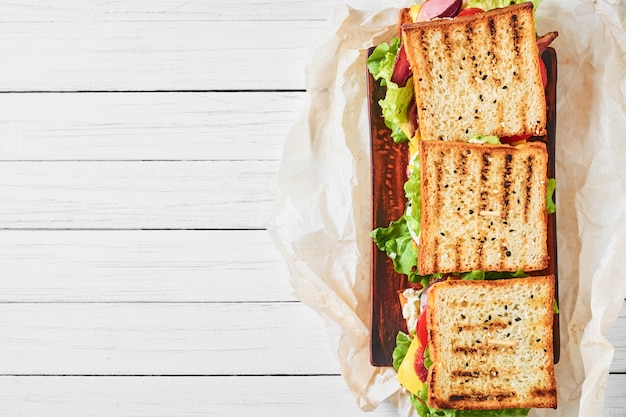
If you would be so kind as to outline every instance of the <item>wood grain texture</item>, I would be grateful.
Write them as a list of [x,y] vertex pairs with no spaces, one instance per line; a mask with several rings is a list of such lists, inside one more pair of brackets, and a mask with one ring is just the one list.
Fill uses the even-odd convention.
[[5,20],[0,27],[0,54],[9,65],[3,67],[0,79],[0,91],[136,91],[304,89],[304,70],[316,41],[326,23],[318,21],[248,21],[244,24],[228,21],[155,21],[121,20],[115,21],[83,20],[75,16],[69,21],[14,22]]
[[0,304],[0,328],[3,335],[0,344],[3,359],[0,374],[8,375],[272,375],[338,374],[338,366],[329,351],[327,339],[321,319],[310,309],[301,303],[236,303],[22,303]]
[[2,122],[2,140],[0,144],[0,161],[113,160],[281,160],[282,146],[288,130],[300,112],[306,95],[300,92],[239,92],[197,93],[92,93],[72,94],[60,93],[38,94],[0,94],[0,107],[3,111]]
[[[243,417],[255,417],[266,415],[285,417],[313,415],[335,417],[359,417],[372,415],[378,417],[396,417],[398,412],[388,403],[383,403],[372,413],[364,413],[355,405],[354,398],[339,375],[319,376],[278,376],[268,377],[246,376],[214,377],[107,377],[1,376],[0,381],[3,387],[0,396],[4,409],[12,410],[16,416],[47,417],[53,408],[57,414],[67,417],[81,417],[87,415],[94,417],[129,416],[146,417],[170,417],[174,415],[181,417],[213,416],[220,417],[233,414]],[[623,398],[623,388],[626,384],[626,375],[610,374],[603,416],[608,417],[620,417],[626,414]]]
[[[608,331],[605,336],[615,349],[613,360],[611,364],[611,372],[617,372],[626,373],[626,303],[624,303],[616,320],[613,325]],[[626,394],[626,384],[622,388],[622,392]]]
[[622,373],[623,374],[609,374],[607,388],[605,394],[605,398],[603,414],[604,417],[620,417],[626,415],[626,407],[624,399],[624,394],[626,391],[626,375]]
[[[333,8],[344,1],[289,1],[119,0],[27,0],[18,2],[0,2],[0,48],[4,64],[0,68],[0,203],[0,353],[0,415],[23,416],[182,416],[363,416],[337,369],[321,319],[304,304],[292,300],[286,267],[263,229],[272,204],[284,137],[305,102],[304,68]],[[610,375],[605,415],[625,416],[624,374]],[[613,372],[626,372],[625,310],[609,335],[616,348]],[[371,415],[391,417],[398,414],[385,402]],[[350,2],[357,8],[366,1]]]
[[152,22],[169,21],[233,21],[240,22],[266,20],[274,21],[291,20],[325,20],[334,8],[341,4],[335,0],[321,0],[314,3],[306,0],[267,1],[263,0],[249,0],[245,4],[235,5],[230,1],[178,0],[137,0],[131,1],[93,0],[78,2],[67,0],[58,0],[53,3],[43,0],[25,0],[18,2],[0,2],[3,13],[2,20],[15,22],[80,21],[148,21]]
[[234,229],[263,228],[273,205],[274,192],[279,166],[279,161],[108,161],[95,163],[90,161],[56,162],[11,162],[0,162],[0,228],[50,228],[163,229],[185,229],[189,228]]
[[[239,417],[257,417],[261,416],[284,417],[300,416],[361,417],[365,414],[356,406],[354,398],[339,375],[323,376],[281,376],[173,377],[0,377],[3,389],[0,393],[0,400],[5,410],[11,410],[15,416],[48,417],[53,409],[55,414],[67,417],[82,417],[88,415],[92,417],[130,416],[139,417],[202,417],[235,415]],[[379,417],[397,417],[397,411],[388,403],[383,403],[373,412],[365,415]]]
[[177,302],[294,302],[288,283],[288,275],[285,263],[265,230],[119,230],[0,230],[0,263],[3,277],[0,281],[0,303],[37,302],[41,303],[80,302]]
[[[299,302],[242,302],[226,303],[153,302],[133,303],[114,302],[62,303],[0,303],[0,327],[3,336],[0,340],[0,350],[3,354],[3,362],[0,374],[7,375],[237,375],[283,375],[338,374],[338,367],[329,349],[323,322],[310,308]],[[622,336],[613,341],[618,351],[625,351],[626,341]],[[626,373],[626,369],[615,361],[611,371]]]
[[[406,199],[404,185],[407,180],[408,148],[406,144],[395,144],[390,131],[385,125],[379,103],[385,96],[385,89],[364,69],[364,76],[367,76],[369,117],[370,123],[371,169],[372,218],[372,229],[389,226],[392,221],[397,221],[406,210]],[[406,276],[396,272],[392,260],[372,243],[371,301],[371,316],[370,363],[375,366],[391,366],[396,337],[399,330],[407,332],[406,325],[402,315],[397,292],[407,286]]]

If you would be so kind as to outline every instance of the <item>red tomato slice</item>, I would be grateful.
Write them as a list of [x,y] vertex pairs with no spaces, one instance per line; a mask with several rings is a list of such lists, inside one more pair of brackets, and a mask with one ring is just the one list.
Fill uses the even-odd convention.
[[514,135],[516,136],[505,137],[501,137],[500,140],[501,143],[506,144],[512,143],[520,141],[529,139],[533,135]]
[[428,371],[425,365],[425,361],[424,354],[425,348],[424,346],[420,346],[415,356],[413,365],[415,372],[418,377],[420,381],[425,382],[428,377]]
[[426,347],[428,344],[428,335],[426,323],[426,309],[424,308],[421,312],[418,318],[416,332],[420,342],[423,347]]
[[463,10],[456,16],[458,17],[475,15],[476,14],[477,14],[485,12],[481,9],[479,8],[468,8]]

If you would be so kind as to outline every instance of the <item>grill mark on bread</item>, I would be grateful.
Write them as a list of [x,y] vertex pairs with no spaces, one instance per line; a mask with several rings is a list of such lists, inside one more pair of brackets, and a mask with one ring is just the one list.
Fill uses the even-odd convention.
[[[443,51],[449,55],[452,49],[452,45],[449,37],[450,31],[451,30],[447,30],[443,32]],[[448,71],[448,72],[453,73],[452,71]]]
[[496,393],[497,392],[483,393],[479,392],[470,394],[456,394],[450,395],[449,400],[452,407],[445,407],[448,408],[454,408],[454,402],[465,401],[484,402],[493,399],[498,401],[502,401],[506,399],[514,398],[517,394],[513,392],[501,391]]
[[[488,186],[489,174],[492,165],[491,162],[491,152],[484,152],[481,156],[481,161],[480,176],[482,189],[480,195],[482,203],[480,208],[480,212],[486,211],[488,203],[491,199],[490,192],[484,187]],[[486,251],[483,250],[488,238],[486,234],[490,233],[491,231],[492,220],[487,216],[486,221],[489,223],[489,227],[484,228],[483,231],[485,235],[481,236],[482,238],[480,242],[480,263],[483,264],[483,260],[487,257]]]
[[532,390],[532,394],[537,397],[546,397],[551,398],[557,395],[556,389],[552,388],[546,389],[544,389],[537,388]]
[[467,159],[469,154],[471,154],[471,151],[468,151],[460,150],[459,159],[459,164],[460,174],[464,177],[467,173]]
[[[486,212],[488,203],[490,199],[490,194],[486,189],[487,181],[491,164],[490,161],[491,154],[486,152],[481,155],[480,164],[480,174],[481,184],[480,199],[481,201],[479,213]],[[483,227],[481,231],[484,235],[479,236],[478,249],[478,257],[479,259],[478,264],[486,264],[486,251],[484,251],[484,246],[487,241],[487,237],[485,235],[489,229],[488,227]],[[486,218],[487,223],[492,224],[492,220]]]
[[[467,48],[467,54],[461,59],[465,61],[465,65],[469,67],[470,75],[470,79],[472,83],[477,84],[480,82],[476,81],[475,66],[475,43],[473,40],[474,32],[474,28],[471,26],[467,26],[465,32],[466,36]],[[467,136],[469,132],[469,127],[464,131]],[[474,57],[474,59],[471,58]]]
[[420,131],[423,139],[432,140],[440,138],[447,140],[469,141],[473,134],[497,135],[501,137],[533,133],[538,136],[545,134],[545,93],[542,87],[538,69],[536,39],[533,21],[532,5],[525,3],[491,11],[465,19],[441,19],[402,25],[408,59],[414,71],[415,85],[416,100],[419,104]]
[[463,379],[470,378],[478,379],[479,378],[496,378],[500,376],[500,371],[492,366],[490,369],[478,370],[456,369],[451,371],[451,376],[457,378]]
[[476,371],[456,370],[451,371],[451,376],[456,377],[465,377],[476,378],[480,377],[480,372]]
[[[442,409],[453,408],[467,410],[492,410],[506,408],[557,407],[556,388],[552,358],[552,335],[554,288],[554,276],[491,281],[472,281],[450,280],[434,284],[429,291],[426,310],[426,319],[431,343],[430,350],[432,362],[427,381],[429,389],[428,402],[432,407]],[[510,338],[505,336],[510,330],[498,331],[492,337],[498,341],[510,341],[516,343],[516,348],[490,343],[486,332],[481,330],[456,333],[457,327],[469,324],[479,324],[483,321],[503,321],[496,314],[511,314],[512,327]],[[450,314],[448,303],[452,299],[458,301],[459,306],[452,309],[455,314]],[[476,306],[475,300],[483,300]]]
[[501,207],[503,214],[504,218],[508,217],[509,213],[510,205],[510,199],[512,180],[511,175],[512,169],[511,165],[512,165],[513,156],[510,153],[505,156],[504,167],[504,174],[502,180],[502,185],[503,191],[502,196]]
[[[463,270],[462,261],[464,257],[465,249],[469,249],[458,238],[455,244],[455,270],[459,271]],[[471,151],[467,150],[459,149],[459,163],[458,170],[462,178],[466,177],[468,173],[468,156],[471,155]],[[461,207],[461,210],[466,210],[469,203],[468,201],[465,201],[464,207]],[[459,213],[460,218],[464,216],[464,214]]]
[[[491,36],[490,40],[491,44],[491,50],[486,53],[489,58],[489,63],[492,67],[496,67],[498,64],[498,60],[496,51],[498,51],[497,38],[496,39],[497,26],[494,18],[492,16],[488,22],[489,29]],[[495,74],[491,74],[492,78],[488,81],[491,83],[496,83]],[[502,136],[501,134],[497,136]]]
[[[458,326],[459,332],[466,331],[470,331],[487,328],[487,331],[491,332],[497,329],[506,329],[508,326],[508,322],[502,321],[497,321],[493,320],[488,323],[471,323]],[[450,306],[451,310],[459,306],[451,302]]]
[[488,175],[491,163],[490,159],[492,155],[488,152],[484,152],[482,155],[481,177],[481,180],[485,182],[488,180]]
[[523,210],[524,222],[527,222],[529,217],[532,201],[532,196],[533,174],[533,163],[534,159],[532,155],[529,155],[526,160],[526,183],[525,190],[526,194],[525,197]]
[[473,43],[472,36],[473,38],[474,31],[473,27],[470,25],[469,25],[465,27],[466,41],[467,41],[471,52],[471,50]]
[[[441,195],[442,197],[442,188],[444,185],[442,180],[443,176],[443,165],[444,153],[440,151],[440,157],[437,164],[437,168],[434,173],[435,173],[435,179],[437,186],[437,192],[435,193],[434,200],[435,207],[442,207]],[[433,268],[437,269],[440,265],[439,261],[441,254],[438,250],[433,254]],[[439,244],[440,240],[438,237],[434,239],[434,244],[436,248],[440,248]],[[441,230],[436,231],[438,234],[443,233]]]
[[[468,144],[458,142],[421,140],[420,145],[420,154],[422,165],[422,230],[418,261],[419,274],[460,272],[476,270],[505,271],[533,271],[545,268],[543,257],[548,246],[541,243],[548,232],[541,210],[545,203],[545,182],[547,161],[544,155],[547,151],[544,144],[535,142],[520,146]],[[532,175],[531,188],[527,189],[528,175]],[[528,169],[529,155],[532,166]],[[437,265],[432,264],[436,257]]]
[[489,30],[492,37],[495,38],[496,34],[496,28],[495,21],[493,17],[490,17],[488,21]]
[[[520,60],[521,54],[521,50],[520,46],[522,41],[522,38],[520,32],[521,28],[519,22],[517,14],[511,14],[510,24],[511,28],[513,37],[513,46],[515,53],[516,58]],[[523,127],[524,126],[529,126],[527,116],[529,112],[530,108],[530,102],[527,100],[525,100],[520,103],[523,108],[519,110],[518,116]]]
[[[453,349],[453,352],[457,354],[462,354],[470,356],[474,356],[478,354],[484,355],[488,353],[502,353],[503,347],[491,344],[482,343],[482,340],[481,343],[478,343],[474,346],[458,346]],[[506,347],[505,350],[509,350],[513,348],[510,347]]]
[[518,23],[518,18],[517,14],[512,14],[511,17],[510,21],[510,25],[512,30],[513,38],[513,45],[516,56],[516,57],[520,57],[520,34],[519,30],[520,30]]
[[462,270],[462,262],[461,262],[463,257],[462,253],[463,251],[464,245],[462,244],[457,240],[455,244],[455,270],[459,271]]

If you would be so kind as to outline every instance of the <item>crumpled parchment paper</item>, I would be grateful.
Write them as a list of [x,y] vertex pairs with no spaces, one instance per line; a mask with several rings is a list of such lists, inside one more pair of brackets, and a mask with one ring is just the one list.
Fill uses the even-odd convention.
[[[268,223],[268,231],[287,262],[294,296],[315,310],[324,321],[341,373],[361,409],[372,410],[388,399],[402,416],[415,415],[391,368],[374,368],[369,363],[371,222],[370,151],[365,72],[365,49],[395,36],[398,8],[413,4],[405,1],[362,2],[357,7],[346,6],[334,10],[306,69],[307,104],[286,138],[274,209]],[[532,416],[601,416],[613,348],[603,336],[616,318],[626,295],[626,280],[620,270],[626,253],[626,40],[625,30],[626,4],[623,0],[544,0],[537,11],[538,33],[557,30],[560,34],[553,44],[558,60],[556,157],[558,250],[561,338],[561,358],[556,367],[558,410],[532,410]]]

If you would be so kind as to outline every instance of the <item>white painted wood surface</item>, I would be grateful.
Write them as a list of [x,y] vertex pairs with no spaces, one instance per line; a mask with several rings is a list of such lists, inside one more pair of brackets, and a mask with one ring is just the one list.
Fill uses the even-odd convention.
[[136,161],[152,160],[165,161],[217,161],[221,160],[278,161],[282,154],[282,139],[304,103],[305,92],[257,91],[253,92],[210,92],[92,93],[0,94],[0,106],[3,110],[2,127],[3,138],[0,144],[0,161],[20,160],[53,161],[85,160]]
[[[56,1],[0,2],[0,110],[0,335],[0,414],[15,416],[223,416],[362,415],[340,377],[321,321],[309,308],[291,297],[286,268],[264,229],[272,203],[284,137],[304,101],[304,65],[336,1],[233,2],[192,0]],[[616,347],[605,407],[606,416],[626,416],[626,308],[608,335]],[[371,414],[385,416],[397,415],[388,403]]]

